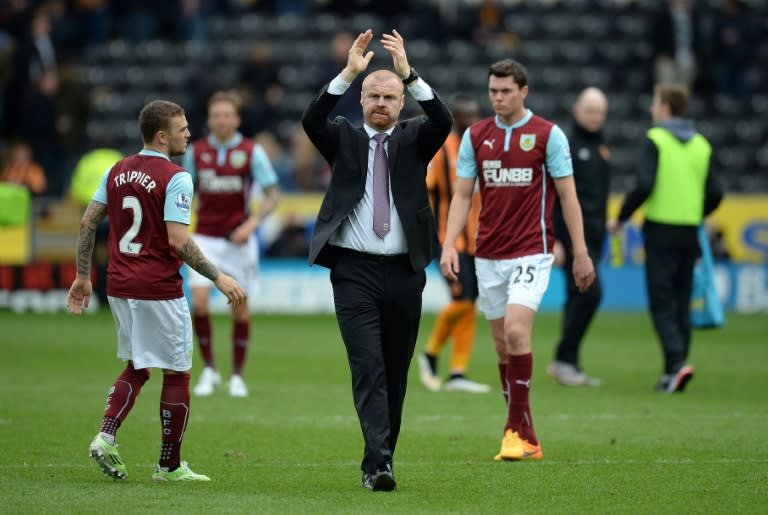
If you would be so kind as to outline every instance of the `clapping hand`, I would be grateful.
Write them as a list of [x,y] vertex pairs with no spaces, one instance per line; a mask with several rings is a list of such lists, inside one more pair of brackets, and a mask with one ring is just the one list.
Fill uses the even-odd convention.
[[346,66],[341,73],[342,78],[348,82],[352,82],[361,73],[366,70],[367,67],[374,55],[373,51],[365,52],[373,37],[372,29],[368,30],[358,35],[348,53],[348,60]]
[[395,72],[403,79],[407,78],[410,74],[411,68],[409,64],[405,50],[403,37],[394,29],[391,34],[383,34],[381,42],[385,49],[392,55]]

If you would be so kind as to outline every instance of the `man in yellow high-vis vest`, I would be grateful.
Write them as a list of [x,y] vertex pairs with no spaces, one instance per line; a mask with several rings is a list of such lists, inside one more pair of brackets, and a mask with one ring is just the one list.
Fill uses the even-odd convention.
[[650,310],[655,330],[662,346],[665,368],[655,390],[672,393],[682,391],[695,372],[687,361],[691,336],[689,309],[694,265],[699,253],[697,230],[703,219],[717,207],[724,195],[710,171],[712,149],[708,141],[694,129],[692,120],[685,118],[688,104],[688,92],[684,87],[676,85],[660,85],[655,88],[651,110],[654,126],[649,130],[638,161],[636,187],[626,197],[617,219],[608,223],[609,231],[616,234],[637,208],[643,205],[645,218],[643,232],[646,254],[646,281]]

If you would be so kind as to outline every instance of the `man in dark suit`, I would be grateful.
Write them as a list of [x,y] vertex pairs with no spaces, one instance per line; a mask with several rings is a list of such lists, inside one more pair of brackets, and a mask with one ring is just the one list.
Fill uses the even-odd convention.
[[[352,377],[353,395],[365,442],[362,466],[364,487],[374,490],[392,491],[396,485],[392,468],[392,458],[399,433],[408,372],[417,337],[422,307],[422,293],[426,280],[424,269],[438,254],[439,246],[425,182],[427,165],[449,134],[452,124],[451,112],[408,64],[402,36],[395,31],[382,35],[381,44],[393,57],[394,71],[378,70],[370,73],[363,82],[361,97],[364,127],[355,127],[343,116],[328,122],[328,115],[356,77],[365,71],[374,53],[366,48],[374,37],[370,29],[357,37],[350,50],[346,66],[313,100],[302,117],[303,126],[310,139],[331,166],[332,177],[319,212],[310,248],[309,261],[330,268],[336,314],[346,349]],[[397,121],[405,100],[405,87],[420,105],[426,116]]]

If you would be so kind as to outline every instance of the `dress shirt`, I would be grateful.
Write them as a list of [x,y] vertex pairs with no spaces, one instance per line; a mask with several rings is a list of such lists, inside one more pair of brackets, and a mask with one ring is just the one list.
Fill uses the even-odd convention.
[[[382,239],[373,231],[373,172],[374,154],[377,143],[372,137],[379,132],[368,125],[363,126],[369,138],[369,145],[365,190],[363,197],[356,207],[342,223],[340,227],[330,238],[329,244],[371,254],[383,255],[406,254],[408,250],[405,234],[396,208],[392,199],[391,178],[393,171],[390,166],[390,230]],[[425,101],[434,99],[433,89],[420,78],[407,87],[410,94],[418,101]],[[351,83],[343,80],[340,75],[331,81],[327,90],[329,94],[340,95],[347,91]],[[394,126],[386,131],[391,137]],[[384,146],[388,156],[388,141]]]

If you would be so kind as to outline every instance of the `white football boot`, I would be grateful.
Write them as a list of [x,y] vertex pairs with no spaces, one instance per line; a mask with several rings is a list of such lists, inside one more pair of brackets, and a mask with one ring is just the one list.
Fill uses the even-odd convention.
[[220,374],[214,369],[210,367],[205,367],[199,378],[198,382],[193,391],[195,395],[203,397],[212,395],[215,389],[221,382]]
[[235,374],[230,377],[229,383],[229,392],[230,396],[235,397],[248,397],[248,389],[241,376]]

